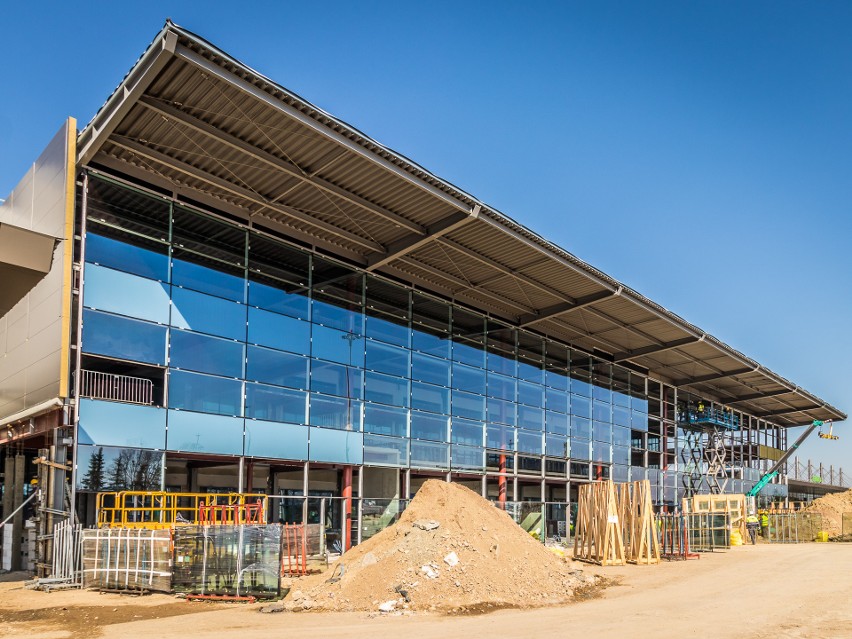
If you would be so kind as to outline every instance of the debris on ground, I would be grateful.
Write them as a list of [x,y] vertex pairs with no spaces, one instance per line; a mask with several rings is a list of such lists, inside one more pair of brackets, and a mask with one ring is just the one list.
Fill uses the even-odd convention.
[[830,493],[813,501],[805,510],[805,512],[822,515],[822,525],[821,529],[827,532],[831,538],[842,534],[842,514],[849,513],[852,518],[852,489],[839,493]]
[[396,523],[347,552],[324,574],[305,577],[284,601],[285,610],[365,611],[375,614],[408,614],[412,611],[432,611],[455,613],[504,608],[527,608],[563,603],[573,599],[575,589],[585,589],[596,577],[583,574],[575,563],[551,552],[522,529],[503,511],[461,484],[430,480],[424,484]]

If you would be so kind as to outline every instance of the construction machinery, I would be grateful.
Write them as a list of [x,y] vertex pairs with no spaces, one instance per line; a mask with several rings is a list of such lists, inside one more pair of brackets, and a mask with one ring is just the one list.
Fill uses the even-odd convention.
[[[757,496],[763,488],[775,478],[779,474],[780,470],[790,457],[810,435],[816,429],[820,428],[820,438],[836,440],[840,438],[832,433],[832,420],[820,421],[822,420],[814,420],[769,470],[754,486],[751,490],[746,493],[746,497],[753,498]],[[829,424],[829,433],[823,433],[821,429],[825,424]]]

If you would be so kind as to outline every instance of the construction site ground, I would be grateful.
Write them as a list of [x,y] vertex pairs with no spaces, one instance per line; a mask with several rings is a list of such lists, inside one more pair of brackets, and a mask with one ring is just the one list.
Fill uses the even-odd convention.
[[433,638],[491,639],[496,636],[552,637],[576,630],[599,639],[649,636],[659,639],[671,637],[830,638],[852,637],[852,544],[810,544],[794,545],[759,544],[701,556],[700,560],[665,562],[658,566],[585,567],[589,571],[603,575],[617,583],[570,604],[555,607],[521,610],[501,610],[487,614],[445,615],[423,612],[408,616],[386,616],[369,613],[296,613],[260,614],[260,604],[189,603],[168,595],[133,597],[87,591],[36,592],[25,589],[21,574],[0,578],[0,637],[38,639],[155,637],[163,639],[254,637],[321,636],[326,639],[386,636]]

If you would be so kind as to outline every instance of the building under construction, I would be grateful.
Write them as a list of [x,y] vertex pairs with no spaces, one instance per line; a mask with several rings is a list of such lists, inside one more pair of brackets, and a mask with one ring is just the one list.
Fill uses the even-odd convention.
[[[577,501],[578,486],[597,479],[650,480],[656,504],[671,504],[698,492],[746,492],[788,447],[787,429],[820,420],[843,420],[844,413],[501,213],[246,66],[196,35],[168,22],[89,124],[79,129],[70,118],[0,208],[0,444],[4,461],[3,518],[22,507],[4,531],[9,549],[28,533],[42,541],[73,507],[83,523],[94,524],[99,491],[227,492],[266,494],[269,521],[321,520],[347,545],[365,535],[367,521],[399,509],[428,477],[464,483],[495,502],[544,502],[554,523]],[[787,488],[783,474],[761,494],[783,500]]]

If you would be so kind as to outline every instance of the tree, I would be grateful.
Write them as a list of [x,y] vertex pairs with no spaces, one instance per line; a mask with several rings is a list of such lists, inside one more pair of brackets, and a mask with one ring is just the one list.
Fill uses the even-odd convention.
[[103,489],[104,485],[104,455],[102,447],[90,457],[87,471],[81,481],[83,490],[99,491]]
[[161,468],[161,454],[151,451],[136,449],[122,449],[113,460],[108,471],[108,481],[114,491],[127,490],[146,490],[159,489]]

